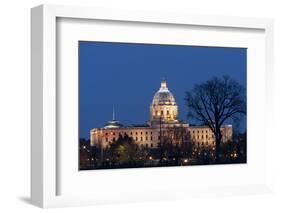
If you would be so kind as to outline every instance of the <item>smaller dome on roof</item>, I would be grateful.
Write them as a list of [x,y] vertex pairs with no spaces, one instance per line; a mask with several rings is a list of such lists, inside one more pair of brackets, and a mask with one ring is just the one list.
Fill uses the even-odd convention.
[[123,127],[123,123],[122,125],[119,121],[115,120],[111,120],[113,121],[107,121],[109,122],[105,125],[104,126],[105,129],[110,129]]
[[122,124],[118,121],[115,119],[115,110],[113,106],[113,116],[112,120],[107,122],[108,123],[104,125],[105,130],[106,129],[110,129],[123,127],[123,124]]

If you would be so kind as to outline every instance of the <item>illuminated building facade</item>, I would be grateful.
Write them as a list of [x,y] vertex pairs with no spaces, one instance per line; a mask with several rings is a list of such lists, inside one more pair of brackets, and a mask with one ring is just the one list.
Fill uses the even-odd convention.
[[[115,113],[113,110],[113,119],[107,123],[103,128],[94,128],[90,130],[90,134],[91,146],[96,146],[104,148],[111,145],[110,144],[118,139],[119,135],[124,135],[126,134],[130,137],[140,146],[152,148],[157,148],[160,143],[169,142],[176,143],[191,142],[198,147],[215,147],[215,138],[210,128],[206,126],[191,126],[187,123],[178,120],[178,107],[175,98],[168,88],[165,79],[161,83],[160,89],[154,95],[150,108],[150,119],[148,123],[144,125],[134,126],[123,126],[120,122],[115,119]],[[232,125],[225,125],[221,128],[222,136],[222,143],[232,139]]]

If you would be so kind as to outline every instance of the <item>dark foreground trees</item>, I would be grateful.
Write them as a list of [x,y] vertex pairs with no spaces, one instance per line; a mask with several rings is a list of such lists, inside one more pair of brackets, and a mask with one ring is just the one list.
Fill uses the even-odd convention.
[[129,165],[134,163],[136,159],[138,151],[138,146],[131,137],[129,137],[126,133],[124,136],[120,135],[119,136],[117,140],[118,141],[113,142],[110,147],[108,151],[112,162],[114,164],[118,164],[123,165],[121,164]]
[[228,120],[239,120],[241,116],[246,114],[246,99],[245,88],[243,87],[237,82],[231,79],[227,75],[222,78],[215,77],[210,80],[200,84],[195,85],[193,89],[186,93],[186,104],[188,108],[188,116],[196,119],[200,122],[205,124],[211,129],[215,136],[216,146],[216,163],[220,163],[220,153],[222,136],[221,129],[222,125]]

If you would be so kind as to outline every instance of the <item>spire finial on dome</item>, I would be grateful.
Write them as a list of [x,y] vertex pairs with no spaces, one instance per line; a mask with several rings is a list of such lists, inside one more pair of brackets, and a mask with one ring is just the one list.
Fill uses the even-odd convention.
[[161,82],[161,89],[167,89],[167,84],[165,78],[163,78]]
[[112,117],[113,121],[115,121],[115,109],[113,104],[113,119]]

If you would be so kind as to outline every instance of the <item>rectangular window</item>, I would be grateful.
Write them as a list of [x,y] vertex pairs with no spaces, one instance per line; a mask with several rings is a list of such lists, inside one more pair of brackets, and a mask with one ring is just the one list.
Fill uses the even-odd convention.
[[151,135],[151,140],[152,142],[153,138]]

